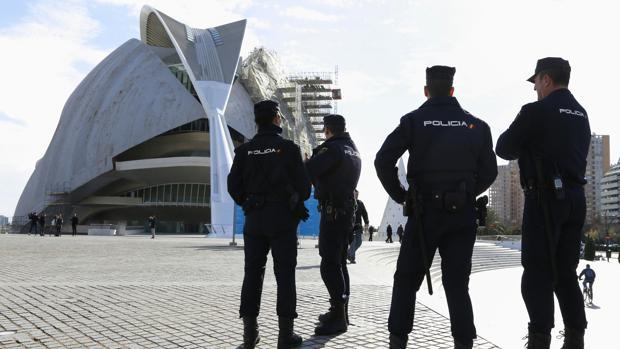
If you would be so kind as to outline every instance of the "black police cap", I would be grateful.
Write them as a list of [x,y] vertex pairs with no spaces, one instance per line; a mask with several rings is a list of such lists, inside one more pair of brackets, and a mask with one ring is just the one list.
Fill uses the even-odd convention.
[[538,60],[536,66],[534,75],[530,77],[527,81],[534,83],[534,79],[540,72],[548,70],[564,70],[569,72],[572,70],[568,61],[558,57],[547,57]]
[[441,80],[449,81],[452,85],[454,74],[455,76],[456,69],[453,67],[444,66],[436,65],[437,66],[427,67],[426,72],[426,77],[427,85],[430,84],[430,81]]
[[346,125],[345,118],[341,115],[335,114],[331,114],[323,117],[323,121],[324,125],[329,126],[329,125],[338,126],[344,126]]

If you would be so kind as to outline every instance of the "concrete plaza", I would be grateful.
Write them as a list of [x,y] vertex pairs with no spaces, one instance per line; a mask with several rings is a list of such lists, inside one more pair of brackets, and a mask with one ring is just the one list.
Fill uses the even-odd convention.
[[[195,236],[159,236],[153,241],[144,236],[122,237],[63,236],[59,238],[19,235],[0,235],[0,348],[235,348],[241,344],[241,322],[238,318],[239,293],[243,274],[243,247],[228,247],[228,240],[211,239]],[[347,333],[334,337],[314,337],[313,333],[316,317],[328,308],[328,296],[320,278],[318,253],[313,240],[302,240],[297,269],[298,312],[300,316],[296,323],[296,329],[304,338],[303,348],[387,348],[387,319],[391,294],[391,276],[398,244],[365,243],[358,257],[359,263],[351,266],[352,294],[350,309],[351,325]],[[441,314],[418,302],[416,310],[416,326],[410,340],[412,348],[453,348],[449,320]],[[277,337],[277,323],[275,313],[275,281],[270,261],[265,279],[260,320],[262,340],[258,348],[274,348]],[[476,342],[475,348],[498,348],[480,337]]]

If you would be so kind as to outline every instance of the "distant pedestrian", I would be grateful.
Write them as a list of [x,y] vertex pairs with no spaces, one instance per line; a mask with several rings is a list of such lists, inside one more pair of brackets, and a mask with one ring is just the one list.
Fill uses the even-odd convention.
[[373,233],[375,232],[375,228],[372,226],[371,225],[368,229],[369,237],[368,241],[373,241]]
[[148,221],[151,233],[151,239],[153,239],[155,238],[156,224],[156,219],[157,219],[155,215],[151,215],[148,219]]
[[56,228],[57,215],[54,215],[52,218],[51,222],[50,227],[48,230],[49,237],[50,236],[52,236],[53,232]]
[[612,256],[612,252],[610,248],[608,247],[606,251],[606,257],[608,262],[609,262]]
[[76,212],[75,214],[74,212],[72,219],[71,217],[72,229],[72,236],[76,236],[77,234],[77,226],[79,223],[79,219]]
[[30,212],[32,213],[29,213],[28,217],[30,221],[30,228],[28,234],[29,236],[32,232],[34,228],[34,233],[37,234],[38,232],[38,218],[36,213],[34,212]]
[[40,228],[39,234],[40,236],[44,236],[45,232],[45,222],[46,216],[44,212],[41,212],[38,217],[39,224]]
[[[369,222],[368,215],[365,206],[362,201],[357,198],[359,194],[357,190],[354,191],[354,196],[356,200],[356,205],[354,225],[352,233],[353,233],[353,238],[350,244],[347,257],[351,264],[356,264],[356,252],[362,244],[362,237],[364,230],[367,230]],[[364,226],[362,226],[362,218],[364,222]]]
[[387,238],[385,239],[386,243],[393,243],[392,236],[392,229],[391,225],[388,224],[387,228],[386,229]]
[[56,219],[56,236],[61,237],[61,232],[63,221],[62,213],[61,215],[60,213]]
[[402,224],[399,224],[399,225],[397,229],[397,234],[399,238],[399,243],[403,242],[402,241],[403,236],[404,232],[404,228],[403,230]]

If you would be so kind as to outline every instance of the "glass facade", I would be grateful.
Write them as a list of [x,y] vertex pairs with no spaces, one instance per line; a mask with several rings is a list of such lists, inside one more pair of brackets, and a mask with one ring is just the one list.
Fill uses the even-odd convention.
[[129,197],[142,198],[143,205],[152,206],[174,206],[197,207],[208,207],[210,200],[210,186],[205,183],[170,183],[168,184],[163,184],[137,189],[127,192],[125,196]]

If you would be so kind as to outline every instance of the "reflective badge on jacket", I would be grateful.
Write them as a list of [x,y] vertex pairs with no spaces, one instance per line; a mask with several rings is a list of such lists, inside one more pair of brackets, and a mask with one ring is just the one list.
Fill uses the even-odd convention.
[[279,153],[280,151],[280,149],[272,148],[265,148],[267,149],[257,150],[249,150],[247,154],[251,156],[252,155],[264,155],[274,153]]

